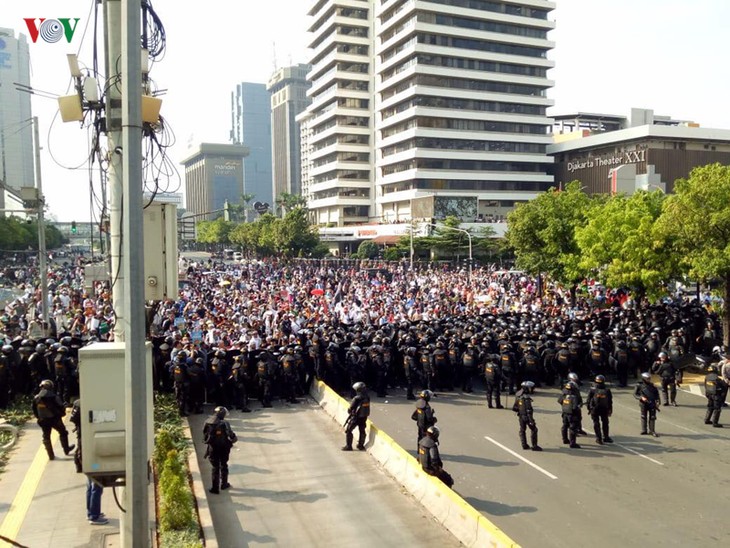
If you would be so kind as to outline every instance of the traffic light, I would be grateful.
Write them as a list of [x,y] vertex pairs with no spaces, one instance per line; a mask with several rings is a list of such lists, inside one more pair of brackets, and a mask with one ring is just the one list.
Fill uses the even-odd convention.
[[77,232],[77,226],[76,221],[72,221],[71,226],[71,232],[72,234],[76,234]]

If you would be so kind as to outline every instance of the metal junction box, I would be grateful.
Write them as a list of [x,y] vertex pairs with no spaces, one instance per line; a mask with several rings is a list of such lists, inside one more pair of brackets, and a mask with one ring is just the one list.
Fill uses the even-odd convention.
[[[79,349],[79,372],[81,411],[82,457],[83,472],[103,485],[112,485],[117,479],[125,477],[125,455],[126,451],[125,438],[125,344],[117,342],[98,342]],[[154,441],[153,425],[152,362],[151,343],[146,342],[146,363],[138,365],[145,368],[147,376],[147,393],[139,398],[138,405],[147,405],[147,434],[148,438],[147,459],[151,458]]]

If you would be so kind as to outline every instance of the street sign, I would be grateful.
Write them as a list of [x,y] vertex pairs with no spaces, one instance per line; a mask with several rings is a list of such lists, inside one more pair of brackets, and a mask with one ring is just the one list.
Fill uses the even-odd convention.
[[270,204],[264,202],[256,201],[258,202],[254,202],[253,206],[255,211],[260,214],[264,214],[268,212],[270,208]]

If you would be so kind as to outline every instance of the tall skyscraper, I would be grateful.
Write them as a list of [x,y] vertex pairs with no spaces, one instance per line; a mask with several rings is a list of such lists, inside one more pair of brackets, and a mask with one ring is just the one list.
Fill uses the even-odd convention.
[[453,214],[465,220],[497,218],[512,209],[515,202],[529,200],[552,185],[546,148],[552,123],[545,111],[553,102],[545,96],[554,83],[546,75],[554,63],[546,58],[554,44],[546,37],[555,24],[548,18],[556,3],[544,0],[483,1],[479,0],[403,0],[350,2],[342,0],[318,0],[310,3],[311,105],[300,119],[304,133],[303,162],[308,177],[302,182],[317,224],[351,225],[370,221],[394,222],[416,218],[438,219]]
[[237,85],[235,91],[231,95],[232,119],[231,140],[233,144],[244,145],[249,149],[249,155],[244,159],[243,168],[243,192],[247,194],[253,194],[253,201],[261,201],[273,205],[272,180],[271,104],[270,97],[265,84],[251,83],[243,83]]
[[[185,200],[187,212],[196,215],[206,214],[204,219],[211,219],[223,216],[223,209],[226,201],[232,204],[239,204],[244,188],[244,172],[243,163],[248,153],[247,147],[231,144],[201,143],[189,151],[188,156],[181,161],[185,169]],[[214,211],[218,212],[210,215],[206,213]]]
[[[23,186],[34,186],[34,158],[31,121],[31,97],[29,93],[16,89],[16,83],[30,87],[29,64],[29,49],[25,35],[21,34],[16,38],[12,29],[0,28],[0,181],[12,188],[17,189]],[[4,197],[4,193],[0,192],[0,196]]]
[[274,73],[268,83],[267,88],[271,95],[271,106],[273,195],[274,199],[283,192],[297,195],[301,195],[301,146],[300,133],[296,118],[300,113],[304,111],[310,102],[307,96],[307,91],[311,84],[307,81],[306,76],[311,67],[305,63],[294,66],[282,68]]

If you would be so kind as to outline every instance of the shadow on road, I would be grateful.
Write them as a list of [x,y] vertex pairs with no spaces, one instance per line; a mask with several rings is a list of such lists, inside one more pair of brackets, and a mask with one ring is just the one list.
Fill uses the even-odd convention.
[[508,466],[518,466],[518,462],[498,461],[485,458],[466,455],[450,455],[441,453],[442,460],[446,462],[456,462],[469,464],[473,464],[479,466],[495,467]]
[[304,493],[296,491],[270,490],[245,488],[236,491],[242,496],[248,498],[252,497],[265,498],[274,502],[289,503],[303,502],[306,503],[313,503],[317,501],[328,497],[327,493]]
[[466,497],[463,499],[480,512],[494,516],[506,516],[524,513],[533,513],[537,511],[537,507],[527,506],[512,506],[494,501],[487,501],[470,497]]

